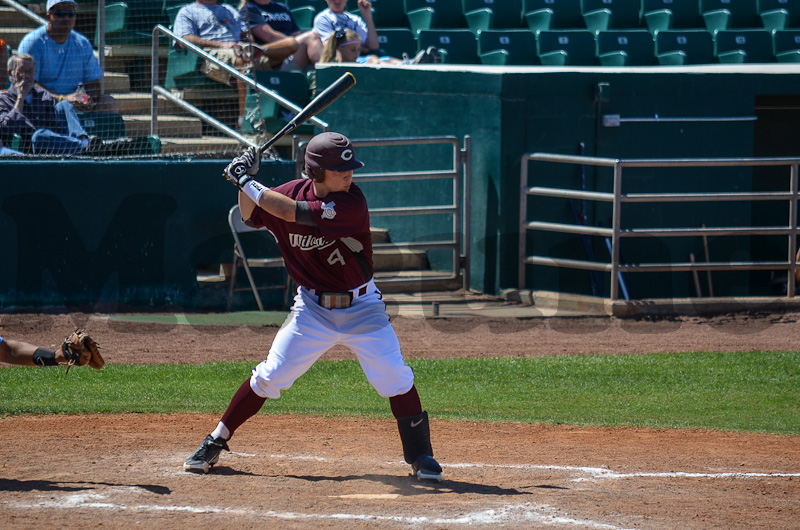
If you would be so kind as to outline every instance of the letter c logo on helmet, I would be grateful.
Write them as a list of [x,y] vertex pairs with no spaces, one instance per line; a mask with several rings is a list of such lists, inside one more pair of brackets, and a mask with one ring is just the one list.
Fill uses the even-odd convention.
[[350,149],[344,149],[341,154],[341,158],[346,161],[348,161],[352,159],[354,155],[352,150]]

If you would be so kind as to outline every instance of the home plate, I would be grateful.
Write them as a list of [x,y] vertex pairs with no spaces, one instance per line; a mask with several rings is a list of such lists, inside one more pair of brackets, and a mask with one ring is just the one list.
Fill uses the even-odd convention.
[[345,495],[328,496],[333,498],[356,499],[395,499],[399,497],[399,494],[347,494]]

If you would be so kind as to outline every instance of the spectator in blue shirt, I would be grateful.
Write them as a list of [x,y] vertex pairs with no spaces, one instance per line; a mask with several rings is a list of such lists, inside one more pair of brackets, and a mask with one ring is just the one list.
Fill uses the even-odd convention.
[[17,52],[32,55],[36,64],[36,81],[38,86],[46,90],[58,102],[65,100],[69,102],[80,112],[119,112],[119,106],[116,100],[108,94],[101,94],[101,79],[103,75],[91,44],[87,38],[73,29],[75,25],[77,4],[72,0],[47,0],[47,24],[29,33],[22,39]]
[[[250,54],[243,52],[249,47],[242,40],[242,20],[239,13],[232,6],[225,4],[217,4],[215,0],[197,0],[179,10],[173,26],[173,32],[178,36],[201,48],[221,62],[244,72],[251,66],[257,69],[268,70],[279,68],[284,60],[297,50],[297,42],[292,38],[250,50]],[[207,76],[217,81],[237,87],[239,112],[238,125],[242,124],[245,108],[247,89],[247,84],[236,82],[236,78],[212,62],[206,61],[201,70]]]
[[313,30],[302,33],[290,10],[285,4],[268,0],[243,0],[240,5],[240,13],[244,22],[251,32],[256,44],[266,44],[277,43],[287,38],[295,38],[298,45],[297,51],[283,62],[282,69],[304,69],[315,66],[313,62],[309,59],[308,50],[309,43],[313,41],[319,42],[319,37]]

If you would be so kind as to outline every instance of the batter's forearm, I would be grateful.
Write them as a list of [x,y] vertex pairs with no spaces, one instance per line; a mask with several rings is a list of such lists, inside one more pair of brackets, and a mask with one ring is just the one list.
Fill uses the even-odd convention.
[[207,40],[200,37],[196,35],[189,34],[183,36],[184,39],[191,43],[203,48],[220,48],[231,47],[232,44],[228,42],[223,42]]
[[244,189],[239,194],[239,203],[242,216],[245,220],[249,218],[256,204],[262,209],[274,216],[289,222],[295,222],[296,218],[296,201],[279,193],[273,191],[269,189],[263,190],[258,197],[257,203]]

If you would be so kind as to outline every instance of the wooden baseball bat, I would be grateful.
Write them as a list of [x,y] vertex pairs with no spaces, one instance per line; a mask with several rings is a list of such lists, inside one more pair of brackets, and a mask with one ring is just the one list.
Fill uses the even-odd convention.
[[346,72],[319,94],[307,105],[288,123],[279,131],[259,148],[258,152],[259,158],[263,152],[284,136],[289,133],[326,108],[337,99],[356,84],[356,79],[352,73]]

